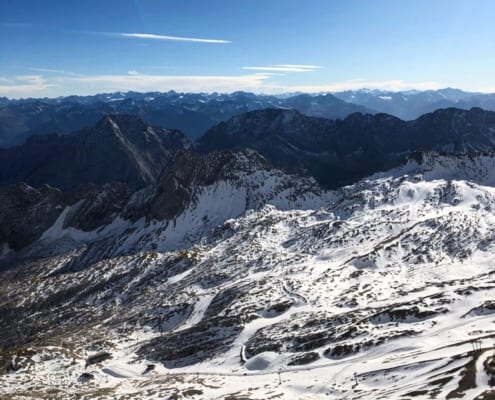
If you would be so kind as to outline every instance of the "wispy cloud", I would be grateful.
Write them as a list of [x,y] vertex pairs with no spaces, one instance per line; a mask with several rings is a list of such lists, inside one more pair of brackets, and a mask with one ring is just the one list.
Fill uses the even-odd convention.
[[128,71],[128,74],[114,75],[99,75],[80,77],[60,77],[55,80],[56,83],[64,87],[69,87],[81,93],[89,94],[101,92],[122,91],[164,91],[173,90],[189,92],[228,92],[240,90],[260,91],[263,86],[263,82],[270,77],[265,74],[249,74],[236,76],[224,75],[155,75],[141,74],[136,71]]
[[322,66],[314,65],[292,64],[274,64],[276,65],[262,66],[245,66],[241,69],[248,70],[260,71],[287,72],[310,72],[318,70],[323,68]]
[[230,40],[202,38],[176,36],[155,34],[143,33],[116,33],[110,32],[106,33],[104,32],[100,34],[124,38],[131,38],[149,40],[171,41],[190,42],[198,43],[217,44],[229,44],[233,42],[229,41]]
[[34,26],[37,26],[34,24],[28,23],[14,22],[10,22],[8,23],[1,23],[0,25],[4,27],[11,28],[26,28]]
[[290,92],[306,92],[310,93],[331,92],[364,88],[397,91],[413,89],[421,90],[438,89],[447,85],[432,81],[410,82],[402,80],[395,80],[377,81],[361,79],[317,85],[287,85],[277,82],[278,73],[270,72],[259,72],[237,75],[151,75],[132,70],[122,74],[113,74],[78,76],[61,75],[56,76],[32,75],[22,75],[14,77],[1,77],[0,82],[0,96],[6,96],[11,98],[30,97],[53,97],[72,94],[89,95],[103,92],[126,91],[136,91],[140,92],[173,90],[187,92],[231,92],[240,90],[271,94]]
[[495,85],[491,86],[489,86],[477,87],[472,89],[473,92],[488,93],[495,93]]
[[324,68],[323,66],[315,65],[294,64],[293,64],[278,64],[275,66],[279,67],[294,68],[306,69],[313,70],[323,69]]
[[49,83],[40,75],[20,75],[7,80],[2,78],[1,82],[6,84],[0,84],[0,95],[12,98],[43,96],[47,95],[50,88],[57,86],[53,83]]
[[45,68],[35,67],[30,67],[29,69],[33,71],[40,72],[55,74],[60,74],[67,75],[71,76],[82,77],[83,75],[69,71],[62,70],[56,69]]
[[0,96],[6,96],[10,98],[37,97],[54,97],[74,94],[89,95],[103,92],[126,91],[137,91],[141,92],[154,91],[165,91],[172,90],[188,92],[231,92],[241,90],[257,92],[263,92],[264,83],[272,75],[259,73],[240,75],[150,75],[131,70],[124,74],[90,75],[77,77],[64,75],[54,76],[33,75],[29,76],[18,76],[3,84],[0,80]]
[[438,82],[432,81],[409,82],[402,80],[393,80],[377,81],[361,79],[355,79],[346,81],[317,85],[293,85],[289,87],[281,85],[270,85],[271,90],[287,91],[316,92],[336,92],[346,90],[355,90],[364,88],[371,89],[376,89],[394,91],[399,91],[415,89],[420,90],[432,90],[441,88],[446,86]]
[[168,65],[162,66],[158,66],[154,65],[156,66],[149,66],[146,68],[155,69],[159,69],[157,70],[163,69],[168,70],[173,69],[177,69],[177,67],[171,66],[166,66]]

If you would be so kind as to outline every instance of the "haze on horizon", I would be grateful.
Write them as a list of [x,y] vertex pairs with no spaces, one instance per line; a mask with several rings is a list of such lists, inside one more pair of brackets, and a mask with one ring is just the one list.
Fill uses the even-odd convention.
[[264,93],[337,91],[364,88],[390,90],[457,88],[470,91],[495,92],[495,79],[492,72],[495,66],[495,25],[491,22],[495,11],[495,2],[488,0],[419,0],[409,4],[388,0],[365,2],[357,0],[334,2],[319,0],[308,2],[289,0],[234,2],[226,0],[199,1],[117,0],[96,1],[58,0],[47,3],[34,0],[0,1],[0,95],[12,98],[35,97],[53,97],[72,94],[83,95],[119,91],[148,91],[231,92],[241,90]]

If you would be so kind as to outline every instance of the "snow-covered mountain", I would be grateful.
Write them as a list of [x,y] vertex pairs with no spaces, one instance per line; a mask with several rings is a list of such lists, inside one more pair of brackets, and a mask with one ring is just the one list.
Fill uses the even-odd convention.
[[[158,183],[133,194],[115,210],[105,209],[105,196],[93,202],[108,211],[100,227],[80,226],[93,211],[83,198],[64,203],[64,193],[55,196],[50,189],[15,188],[1,195],[27,198],[18,214],[48,215],[45,225],[14,251],[3,235],[3,268],[0,279],[0,328],[1,358],[8,374],[0,375],[0,394],[20,398],[101,398],[292,399],[493,398],[492,376],[484,369],[493,355],[495,222],[495,154],[447,155],[420,152],[402,165],[334,191],[324,191],[311,179],[284,174],[254,152],[197,155],[185,152],[174,157],[176,167],[162,173]],[[11,222],[12,232],[16,232],[17,222]],[[43,199],[50,195],[52,207]]]
[[390,114],[405,120],[413,120],[426,113],[432,112],[438,109],[454,107],[464,109],[469,109],[475,107],[482,108],[488,110],[495,111],[495,95],[492,93],[484,93],[466,92],[458,89],[448,88],[422,91],[415,90],[394,92],[390,91],[374,90],[351,90],[333,93],[337,97],[342,100],[356,104],[384,113]]
[[52,99],[25,99],[0,102],[0,147],[9,147],[21,144],[31,136],[50,133],[67,134],[93,125],[107,114],[129,114],[139,116],[149,125],[178,129],[194,140],[209,128],[233,116],[250,111],[271,107],[282,108],[294,108],[309,115],[328,118],[342,118],[354,112],[368,113],[373,111],[361,106],[348,103],[330,94],[316,96],[304,95],[296,95],[286,98],[242,92],[235,92],[226,94],[212,93],[178,93],[172,91],[164,93],[159,92],[141,93],[133,92],[100,94],[93,96],[71,96]]
[[13,251],[5,255],[4,265],[19,260],[50,256],[78,248],[85,248],[77,259],[72,260],[72,269],[111,256],[131,254],[141,251],[163,251],[192,246],[205,233],[227,220],[241,215],[248,210],[258,210],[268,203],[282,209],[302,209],[320,207],[328,196],[312,178],[290,176],[270,166],[267,161],[256,152],[247,150],[239,153],[221,152],[200,155],[186,150],[175,154],[155,183],[133,193],[123,184],[90,185],[84,186],[73,192],[64,192],[46,185],[37,189],[23,183],[0,188],[0,246]]
[[104,93],[91,96],[70,96],[55,98],[9,100],[5,98],[0,98],[0,147],[9,147],[21,144],[31,136],[50,133],[67,134],[85,128],[90,127],[107,114],[130,114],[140,116],[147,124],[181,130],[191,139],[196,139],[213,126],[234,116],[251,111],[269,108],[294,109],[306,115],[331,119],[343,118],[355,112],[366,114],[386,113],[405,120],[412,120],[438,109],[455,107],[467,110],[474,107],[495,111],[495,94],[474,93],[450,88],[438,90],[419,91],[415,90],[396,92],[366,89],[345,91],[334,93],[291,93],[274,96],[244,92],[222,93],[178,93],[173,91],[140,93],[136,92],[126,92]]

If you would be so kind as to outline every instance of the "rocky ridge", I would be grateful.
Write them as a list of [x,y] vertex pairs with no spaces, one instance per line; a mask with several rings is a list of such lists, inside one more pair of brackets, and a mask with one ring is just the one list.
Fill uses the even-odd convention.
[[463,110],[450,108],[423,115],[415,121],[404,121],[387,114],[366,115],[355,113],[343,119],[331,120],[306,116],[293,110],[283,110],[271,109],[250,112],[233,118],[212,128],[196,141],[195,148],[202,152],[226,149],[235,150],[249,148],[256,150],[276,166],[290,171],[308,174],[327,187],[336,188],[355,182],[376,172],[390,169],[403,163],[409,155],[419,149],[425,151],[446,151],[452,153],[493,151],[495,142],[495,112],[486,111],[479,109]]
[[55,254],[84,246],[85,250],[79,255],[82,263],[92,262],[110,256],[122,255],[147,250],[165,250],[191,246],[203,234],[228,219],[242,215],[246,210],[257,210],[269,203],[284,209],[315,207],[320,205],[325,198],[323,191],[313,179],[300,177],[296,179],[274,168],[256,152],[248,151],[238,153],[216,152],[202,155],[187,151],[180,151],[172,157],[155,183],[133,193],[126,184],[84,185],[72,192],[64,192],[46,185],[38,189],[25,184],[18,184],[0,189],[0,197],[3,201],[0,207],[0,241],[5,253],[4,265],[15,263],[17,259],[27,259]]

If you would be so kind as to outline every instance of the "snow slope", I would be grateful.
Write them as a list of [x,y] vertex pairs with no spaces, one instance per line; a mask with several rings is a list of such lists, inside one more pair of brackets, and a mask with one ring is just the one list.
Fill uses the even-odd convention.
[[[492,154],[473,157],[427,155],[419,160],[334,192],[323,193],[316,199],[287,202],[282,199],[246,212],[246,207],[233,208],[224,213],[217,200],[234,194],[245,201],[245,193],[221,182],[201,191],[194,209],[184,211],[184,225],[205,215],[220,215],[213,227],[185,249],[136,251],[120,257],[110,257],[75,271],[63,269],[77,255],[75,250],[24,264],[20,270],[1,272],[0,309],[4,322],[2,359],[19,370],[0,376],[0,395],[21,398],[96,398],[297,399],[493,398],[490,378],[482,364],[494,354],[495,290],[495,192]],[[105,350],[112,358],[86,366],[89,355]],[[256,193],[265,193],[262,185]]]

